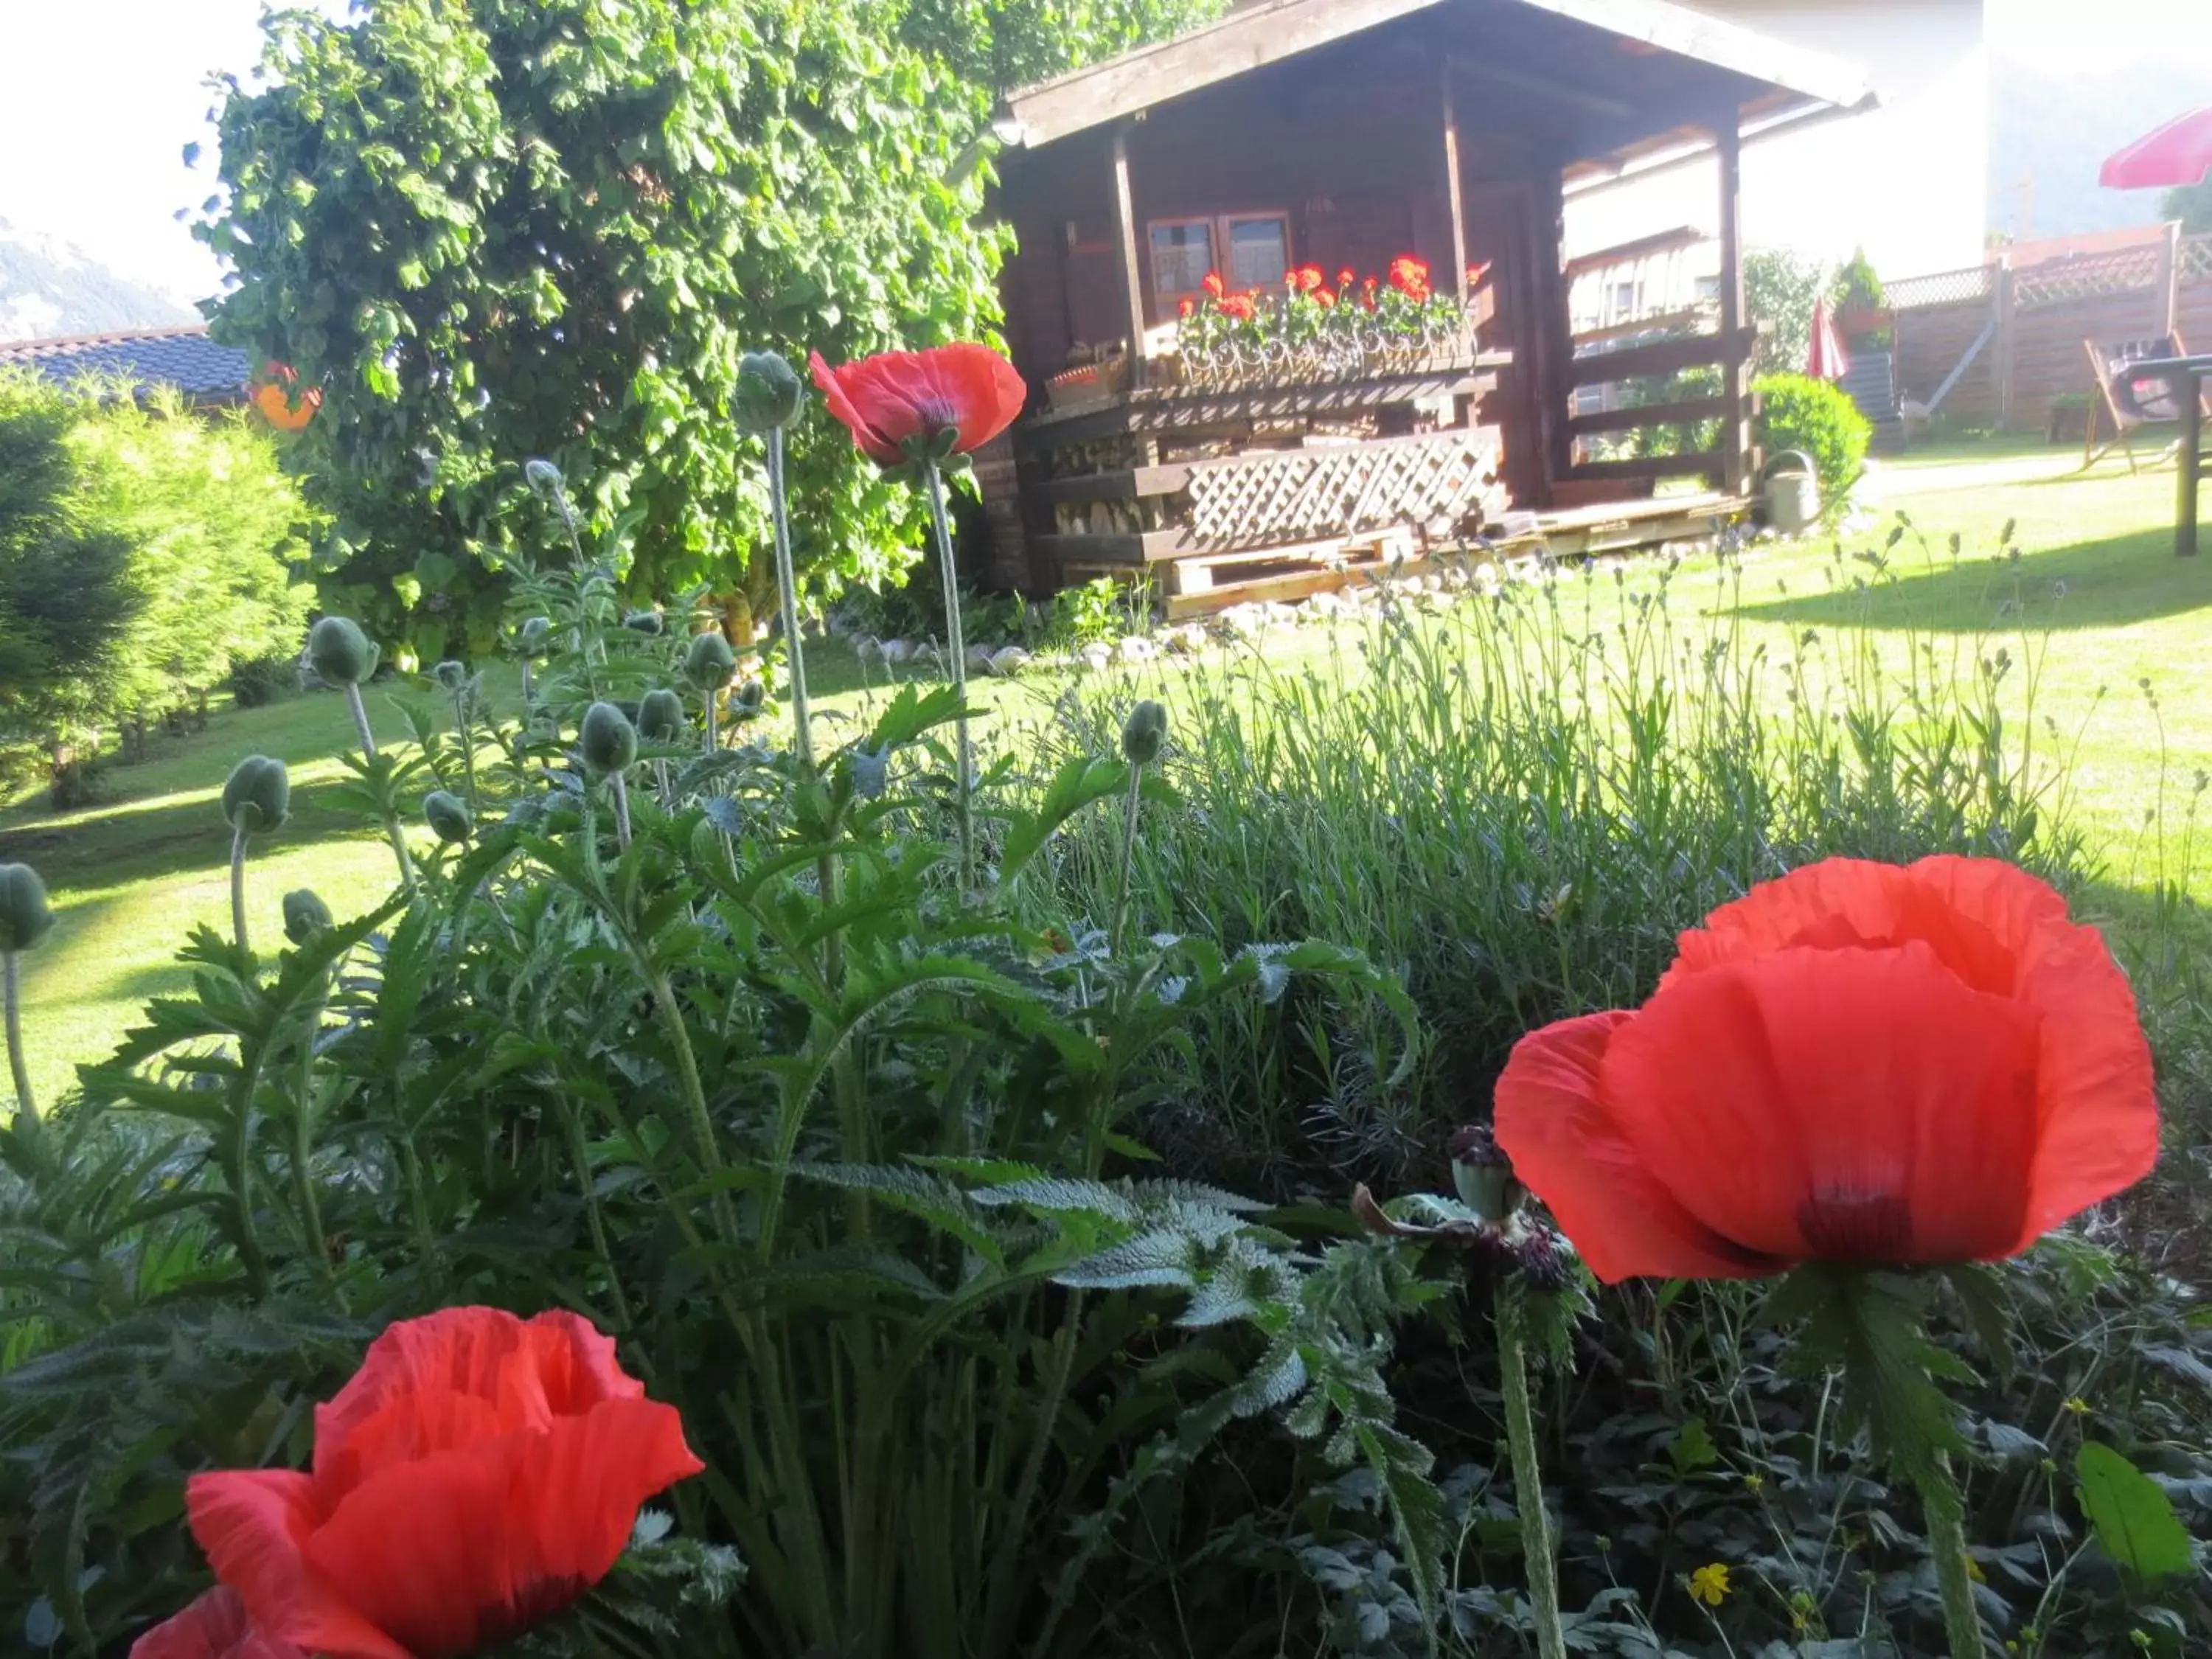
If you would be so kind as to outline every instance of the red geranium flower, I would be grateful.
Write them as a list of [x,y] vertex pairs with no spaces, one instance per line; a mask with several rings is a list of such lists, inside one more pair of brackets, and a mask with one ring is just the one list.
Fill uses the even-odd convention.
[[891,467],[907,460],[904,441],[953,433],[951,453],[971,453],[1003,431],[1019,414],[1028,394],[1021,378],[1004,356],[981,344],[955,343],[920,351],[882,353],[831,369],[817,351],[809,359],[815,384],[823,391],[830,412],[851,430],[859,447],[878,463]]
[[1229,295],[1218,301],[1217,308],[1224,315],[1237,321],[1249,321],[1255,316],[1255,306],[1250,295],[1244,294]]
[[1324,275],[1318,266],[1308,264],[1297,268],[1291,274],[1291,283],[1299,293],[1310,294],[1319,289],[1325,282]]
[[1337,295],[1335,292],[1327,288],[1322,288],[1314,295],[1317,303],[1324,309],[1334,307],[1337,301]]
[[1417,288],[1425,290],[1430,283],[1430,269],[1425,262],[1411,256],[1401,256],[1393,261],[1389,269],[1389,279],[1392,286],[1410,294]]
[[1202,285],[1206,294],[1218,300],[1225,295],[1225,283],[1218,271],[1208,270],[1202,278]]
[[174,1616],[138,1638],[131,1650],[130,1659],[307,1659],[295,1644],[264,1636],[252,1627],[242,1601],[233,1589],[218,1584]]
[[1492,261],[1483,261],[1468,266],[1465,272],[1466,285],[1470,291],[1480,286],[1492,266]]
[[549,1312],[526,1322],[498,1310],[460,1307],[392,1326],[371,1346],[361,1369],[331,1401],[317,1408],[313,1471],[224,1472],[193,1477],[185,1494],[192,1528],[220,1580],[235,1590],[259,1632],[329,1659],[448,1659],[507,1640],[576,1600],[611,1571],[628,1540],[642,1501],[703,1468],[689,1449],[675,1408],[645,1399],[642,1385],[620,1370],[612,1341],[573,1313]]
[[1356,285],[1356,274],[1352,268],[1347,267],[1339,270],[1336,285],[1340,291],[1351,291]]
[[1194,314],[1194,307],[1193,299],[1185,296],[1178,303],[1178,316],[1182,319],[1188,319]]
[[1907,867],[1834,859],[1761,886],[1681,937],[1677,958],[1643,1008],[1565,1020],[1522,1039],[1497,1086],[1495,1132],[1521,1180],[1546,1202],[1598,1277],[1758,1277],[1812,1258],[1869,1264],[1940,1263],[2011,1257],[2076,1212],[2126,1188],[2152,1169],[2160,1136],[2150,1058],[2129,984],[2094,929],[2069,923],[2062,898],[2045,884],[2002,861],[1938,856]]

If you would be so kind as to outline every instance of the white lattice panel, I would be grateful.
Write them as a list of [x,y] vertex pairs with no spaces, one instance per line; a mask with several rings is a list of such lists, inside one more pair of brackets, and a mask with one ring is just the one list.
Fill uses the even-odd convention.
[[1194,472],[1188,486],[1189,532],[1194,540],[1218,549],[1257,548],[1462,517],[1480,505],[1495,478],[1495,441],[1482,433],[1461,430],[1409,440],[1390,440],[1344,447],[1257,453]]

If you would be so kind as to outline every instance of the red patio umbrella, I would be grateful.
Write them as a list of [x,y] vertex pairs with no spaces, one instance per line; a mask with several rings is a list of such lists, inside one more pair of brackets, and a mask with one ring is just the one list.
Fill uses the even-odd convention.
[[2125,190],[2184,187],[2197,185],[2212,173],[2212,106],[2180,117],[2114,154],[2103,163],[2100,182],[2106,187]]
[[1812,320],[1811,339],[1804,373],[1811,378],[1829,381],[1839,380],[1849,369],[1849,361],[1834,325],[1826,297],[1817,300]]

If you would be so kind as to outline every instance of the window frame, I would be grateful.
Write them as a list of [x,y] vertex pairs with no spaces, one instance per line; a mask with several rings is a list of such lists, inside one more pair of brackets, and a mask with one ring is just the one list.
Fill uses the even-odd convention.
[[1279,226],[1285,258],[1283,277],[1261,288],[1281,292],[1291,271],[1297,268],[1297,258],[1292,234],[1292,216],[1288,210],[1263,206],[1208,214],[1166,215],[1147,219],[1145,225],[1146,274],[1152,289],[1151,321],[1155,324],[1175,320],[1182,301],[1203,295],[1203,289],[1164,290],[1158,286],[1152,239],[1156,228],[1204,225],[1206,228],[1212,258],[1208,268],[1228,276],[1226,266],[1231,249],[1230,227],[1249,222],[1269,222]]

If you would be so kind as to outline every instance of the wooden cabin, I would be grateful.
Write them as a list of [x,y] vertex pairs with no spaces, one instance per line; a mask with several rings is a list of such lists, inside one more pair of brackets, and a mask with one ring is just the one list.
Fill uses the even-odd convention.
[[[1850,68],[1658,0],[1260,0],[1204,28],[1010,95],[1001,116],[999,210],[1018,239],[1001,278],[1010,352],[1033,392],[1026,417],[979,463],[999,581],[1038,592],[1106,572],[1154,571],[1175,612],[1318,591],[1365,564],[1486,538],[1588,550],[1700,534],[1744,506],[1753,477],[1738,203],[1741,145],[1871,101]],[[1717,157],[1722,278],[1709,318],[1573,335],[1561,225],[1567,191],[1710,155]],[[1474,326],[1413,344],[1389,338],[1225,362],[1180,349],[1184,303],[1203,307],[1209,270],[1234,290],[1280,296],[1300,265],[1380,276],[1410,254]],[[1717,441],[1689,454],[1621,455],[1640,428],[1717,428]],[[1707,370],[1698,396],[1648,401],[1683,370]]]

